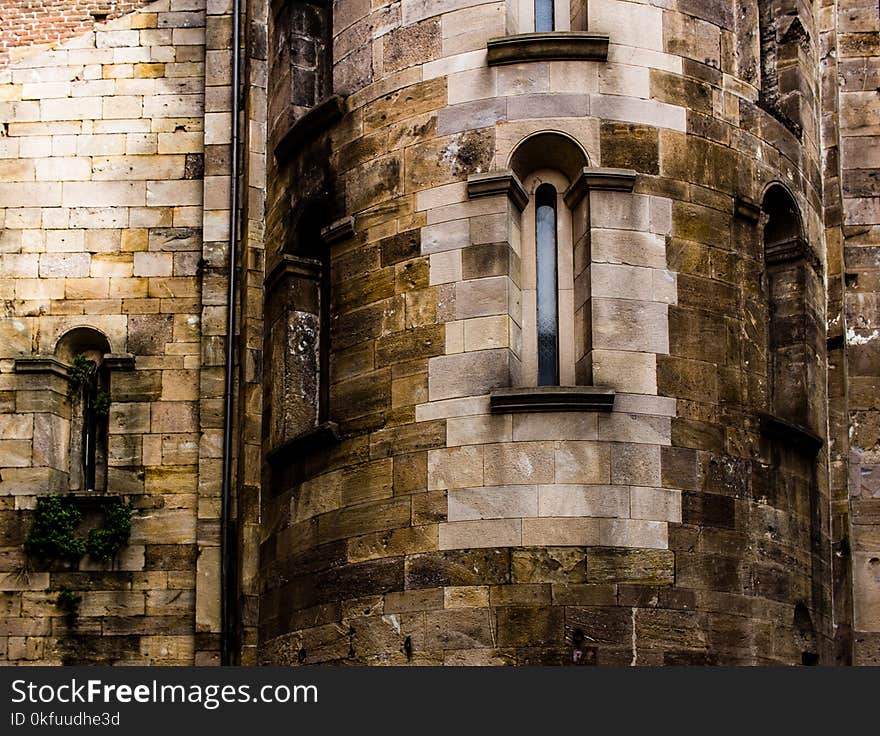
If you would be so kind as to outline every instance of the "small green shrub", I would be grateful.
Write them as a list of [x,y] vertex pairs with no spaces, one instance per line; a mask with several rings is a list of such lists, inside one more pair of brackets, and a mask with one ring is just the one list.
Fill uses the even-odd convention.
[[111,402],[110,394],[100,389],[96,394],[92,407],[95,414],[99,416],[108,416]]
[[72,365],[68,369],[70,376],[68,392],[70,396],[74,396],[80,389],[90,381],[96,368],[95,363],[82,354],[77,354],[73,359]]
[[33,522],[25,541],[24,546],[27,554],[45,560],[63,560],[73,562],[78,561],[86,552],[85,540],[76,534],[76,530],[82,519],[82,514],[72,498],[66,498],[59,496],[50,496],[38,499]]
[[102,562],[109,561],[126,545],[130,536],[133,505],[117,499],[104,503],[104,521],[101,527],[90,530],[86,537],[77,534],[76,530],[82,519],[82,514],[73,497],[50,496],[38,499],[34,519],[24,544],[27,555],[47,561],[58,560],[77,562],[86,554]]
[[90,530],[86,540],[86,551],[92,558],[106,562],[113,558],[121,548],[126,545],[130,536],[133,506],[118,500],[105,509],[104,525],[100,528]]

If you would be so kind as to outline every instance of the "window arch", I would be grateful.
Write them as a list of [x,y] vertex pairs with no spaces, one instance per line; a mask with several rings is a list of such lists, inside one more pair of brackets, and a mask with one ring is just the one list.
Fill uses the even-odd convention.
[[521,214],[520,277],[522,297],[521,382],[523,386],[557,386],[589,384],[592,377],[590,347],[589,266],[587,216],[588,198],[584,197],[572,208],[566,203],[565,194],[587,165],[588,159],[579,144],[568,135],[558,132],[539,132],[521,141],[511,154],[509,167],[523,183],[528,200]]
[[820,330],[819,317],[810,306],[810,295],[815,296],[818,289],[809,256],[810,251],[804,238],[801,216],[792,195],[782,185],[774,184],[767,189],[762,203],[763,225],[763,244],[768,312],[768,395],[770,411],[777,417],[807,427],[816,426],[815,412],[810,407],[812,387],[816,385],[817,352]]
[[77,327],[63,334],[56,343],[55,356],[63,363],[70,366],[70,385],[68,393],[70,401],[70,427],[68,461],[68,484],[70,490],[91,491],[106,490],[108,435],[109,391],[110,385],[109,370],[104,358],[112,351],[107,337],[96,329],[88,327]]

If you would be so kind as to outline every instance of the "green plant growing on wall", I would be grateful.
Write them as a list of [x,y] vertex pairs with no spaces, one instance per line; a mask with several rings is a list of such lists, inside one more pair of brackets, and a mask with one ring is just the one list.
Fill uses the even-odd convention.
[[133,508],[131,504],[117,500],[105,509],[104,525],[100,528],[90,530],[86,540],[86,551],[92,558],[105,562],[113,558],[122,547],[126,545],[130,536]]
[[70,377],[68,392],[70,396],[74,395],[85,385],[91,381],[94,372],[96,368],[95,363],[82,354],[77,354],[73,359],[72,364],[68,369]]
[[82,514],[73,497],[49,496],[38,500],[33,522],[24,543],[25,550],[28,555],[47,561],[58,560],[77,562],[86,554],[99,561],[106,562],[113,558],[127,543],[130,536],[133,504],[114,499],[104,504],[104,517],[102,526],[89,531],[85,538],[75,531],[82,520]]
[[95,414],[99,416],[108,416],[111,400],[109,393],[100,389],[96,394],[93,403],[92,408]]
[[60,560],[76,562],[86,553],[85,540],[76,534],[76,530],[82,519],[82,514],[72,498],[66,498],[59,496],[48,496],[37,500],[35,515],[24,544],[25,551],[30,556],[46,560]]
[[66,587],[62,587],[56,600],[56,606],[64,613],[66,622],[68,626],[74,626],[79,615],[79,607],[83,597]]

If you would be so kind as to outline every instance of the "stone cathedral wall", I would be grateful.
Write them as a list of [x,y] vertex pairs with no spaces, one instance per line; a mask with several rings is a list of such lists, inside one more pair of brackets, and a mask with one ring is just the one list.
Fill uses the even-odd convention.
[[[608,35],[607,57],[594,45],[574,60],[501,58],[512,46],[488,42],[527,30],[520,7],[500,2],[403,0],[399,3],[342,2],[332,10],[332,86],[320,72],[321,29],[282,9],[270,10],[268,164],[263,488],[258,655],[266,663],[534,664],[823,663],[846,660],[847,643],[833,640],[826,441],[824,246],[818,31],[810,2],[776,2],[785,27],[762,26],[757,3],[591,0],[577,15],[580,31]],[[574,411],[511,412],[504,389],[534,387],[534,273],[529,214],[536,179],[569,186],[571,290],[558,298],[568,321],[562,384],[613,389],[613,411]],[[325,410],[313,416],[277,397],[319,396],[320,388],[302,380],[302,354],[326,373]],[[785,253],[763,239],[779,223],[774,196],[800,221]],[[290,99],[292,79],[309,79],[310,96]],[[776,48],[772,76],[762,66],[762,45]],[[787,439],[778,420],[787,412],[797,431]],[[774,93],[761,95],[762,77],[773,80]]]

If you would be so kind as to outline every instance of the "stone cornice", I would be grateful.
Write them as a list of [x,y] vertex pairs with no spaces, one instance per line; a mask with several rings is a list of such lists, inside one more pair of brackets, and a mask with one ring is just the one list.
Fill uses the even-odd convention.
[[[29,374],[48,373],[69,380],[70,376],[69,366],[52,355],[38,355],[19,358],[15,359],[14,366],[14,372],[22,374]],[[117,354],[108,353],[102,356],[102,366],[111,371],[130,371],[135,369],[135,356],[129,353]]]
[[740,219],[753,223],[759,223],[761,215],[761,206],[746,197],[736,196],[734,204],[734,216]]
[[483,197],[505,195],[522,211],[528,202],[528,196],[522,184],[516,174],[510,170],[503,170],[488,173],[469,175],[467,182],[467,190],[469,198],[473,199]]
[[70,376],[68,366],[58,360],[54,356],[44,355],[38,355],[19,358],[15,359],[14,366],[14,371],[17,373],[27,374],[44,373],[54,374],[67,380]]
[[765,246],[765,263],[768,265],[776,265],[793,262],[804,259],[808,259],[812,254],[808,244],[802,237],[797,237],[789,240],[771,244]]
[[824,444],[824,439],[813,431],[799,424],[786,420],[765,412],[759,412],[759,416],[761,432],[764,436],[771,438],[793,447],[811,456],[816,455]]
[[265,292],[269,293],[284,279],[291,276],[296,276],[312,280],[319,280],[321,276],[322,264],[318,260],[306,258],[289,254],[283,254],[271,269],[264,281]]
[[608,34],[567,31],[555,31],[546,33],[527,33],[489,39],[487,46],[487,61],[490,66],[537,61],[560,60],[580,60],[607,61],[609,44]]
[[336,221],[321,229],[321,235],[325,244],[329,245],[346,240],[354,236],[355,232],[353,217],[347,217]]
[[585,167],[578,178],[571,185],[564,196],[565,203],[570,208],[575,207],[589,191],[609,191],[632,192],[638,175],[634,170],[626,169],[594,167]]
[[333,422],[325,422],[285,442],[267,453],[266,459],[269,464],[274,467],[284,466],[301,459],[304,454],[312,453],[320,449],[338,443],[341,438],[337,424]]
[[344,98],[338,95],[333,95],[317,105],[296,121],[275,147],[274,154],[279,163],[283,164],[289,161],[297,151],[312,141],[320,134],[326,131],[344,115],[345,111]]
[[112,371],[130,371],[135,369],[135,355],[128,353],[123,354],[104,354],[102,361],[103,365],[108,369]]

